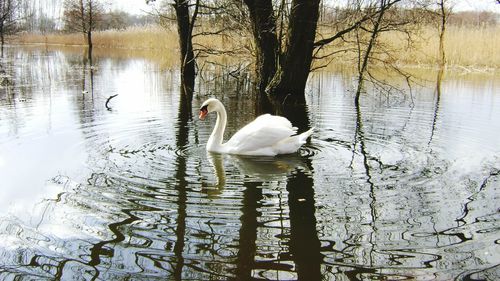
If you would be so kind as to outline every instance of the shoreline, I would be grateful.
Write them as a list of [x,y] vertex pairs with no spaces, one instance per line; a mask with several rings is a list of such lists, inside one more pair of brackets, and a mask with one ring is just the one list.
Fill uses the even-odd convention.
[[[122,30],[114,30],[96,31],[93,35],[93,48],[95,56],[104,53],[113,56],[125,55],[130,56],[137,56],[161,61],[163,65],[168,65],[174,67],[178,65],[179,53],[177,34],[172,28],[164,28],[154,25],[153,26],[133,27]],[[500,53],[496,51],[496,46],[500,45],[500,25],[483,27],[449,26],[445,44],[447,61],[446,70],[464,73],[500,73]],[[393,51],[392,64],[404,68],[427,69],[438,69],[437,58],[437,43],[436,30],[427,25],[422,31],[412,48],[408,48],[397,34],[386,34],[380,39],[382,44],[389,44]],[[202,52],[199,58],[200,65],[209,62],[217,64],[221,67],[231,67],[245,62],[251,64],[253,60],[251,52],[253,41],[250,37],[241,36],[229,39],[218,36],[208,36],[195,39],[194,44],[218,50],[226,50],[231,54],[208,55]],[[41,34],[24,33],[7,37],[7,44],[13,46],[32,46],[50,48],[77,48],[83,51],[87,48],[82,34],[72,33],[57,33]],[[329,64],[321,70],[329,71],[337,69],[339,66],[355,68],[355,61],[354,54],[347,51],[341,53],[335,57],[328,57],[314,61],[312,68]],[[329,46],[321,52],[330,53],[350,47],[340,42]]]
[[[175,51],[163,49],[140,48],[117,46],[106,46],[94,45],[93,50],[93,54],[98,57],[104,57],[108,56],[115,57],[126,57],[135,56],[152,60],[158,62],[159,60],[164,63],[170,60],[172,55],[175,57],[173,63],[165,63],[171,67],[178,67],[178,50]],[[500,68],[491,66],[477,65],[469,65],[447,64],[445,70],[447,72],[463,74],[500,74]],[[28,47],[62,49],[76,49],[79,51],[86,51],[87,47],[85,44],[69,44],[55,43],[33,42],[28,43],[20,42],[8,42],[4,47],[12,47],[17,46]],[[430,70],[437,71],[440,67],[436,64],[415,63],[413,64],[397,64],[401,69],[426,70]],[[339,68],[347,69],[351,68],[355,68],[350,62],[331,62],[328,66],[311,72],[334,71]],[[224,65],[229,68],[234,65]],[[382,67],[380,64],[378,67]]]
[[[469,26],[452,26],[448,27],[445,40],[446,64],[446,69],[456,69],[466,72],[500,72],[500,53],[496,50],[500,43],[500,25],[475,27]],[[94,50],[117,50],[130,53],[137,52],[143,57],[163,58],[163,62],[172,65],[178,64],[178,56],[179,52],[177,32],[173,28],[164,28],[157,25],[139,26],[119,30],[94,31],[92,39]],[[391,53],[388,53],[389,59],[393,65],[414,68],[437,69],[438,44],[437,29],[432,26],[424,26],[414,40],[414,44],[409,47],[404,39],[397,33],[387,33],[380,37],[380,43],[385,45]],[[245,62],[253,62],[252,52],[254,48],[252,36],[243,34],[228,37],[215,35],[195,37],[193,43],[198,49],[200,62],[211,61],[224,66],[230,67]],[[56,47],[63,48],[77,47],[85,49],[86,44],[81,33],[49,33],[45,34],[31,33],[22,33],[16,35],[8,36],[6,42],[12,45]],[[312,68],[328,64],[325,69],[335,68],[330,65],[355,65],[357,55],[352,52],[352,45],[340,41],[328,45],[319,52],[319,56],[335,53],[336,55],[316,60]],[[319,31],[318,37],[327,36],[332,32],[325,28]],[[204,52],[203,48],[210,50],[217,50],[216,54]],[[387,59],[387,55],[381,54],[381,60]]]

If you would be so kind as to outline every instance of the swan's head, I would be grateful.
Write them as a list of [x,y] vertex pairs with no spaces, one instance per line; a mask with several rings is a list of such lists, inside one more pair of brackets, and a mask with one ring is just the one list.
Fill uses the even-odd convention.
[[223,106],[221,102],[218,100],[214,98],[210,98],[204,102],[200,108],[199,117],[200,120],[204,120],[205,118],[210,112],[222,110]]

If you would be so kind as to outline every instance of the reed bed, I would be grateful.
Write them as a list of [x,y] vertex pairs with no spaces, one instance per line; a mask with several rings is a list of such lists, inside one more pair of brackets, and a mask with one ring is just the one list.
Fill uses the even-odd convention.
[[[135,27],[131,27],[124,30],[115,30],[97,31],[93,33],[92,40],[94,47],[103,48],[145,49],[152,50],[169,50],[178,48],[177,37],[176,33],[171,30],[152,25],[153,26]],[[38,44],[40,43],[62,45],[85,45],[86,43],[84,35],[79,33],[52,33],[48,34],[24,33],[23,34],[10,38],[13,43],[28,44]]]
[[[484,26],[480,27],[460,26],[449,26],[445,35],[445,49],[447,66],[454,68],[458,67],[475,69],[500,68],[500,53],[497,46],[500,46],[500,26]],[[437,28],[429,27],[424,27],[416,38],[413,48],[409,48],[406,44],[404,38],[397,34],[387,34],[380,39],[385,42],[394,46],[397,51],[396,58],[398,64],[418,66],[436,66],[438,59],[439,37]]]
[[[465,26],[448,26],[445,38],[445,48],[447,67],[453,69],[460,69],[470,71],[497,71],[500,67],[500,53],[495,46],[500,46],[500,26],[483,26],[479,27]],[[397,32],[387,32],[380,35],[378,41],[382,49],[378,48],[373,49],[373,55],[376,59],[371,62],[379,65],[383,61],[389,62],[394,65],[407,67],[430,68],[437,68],[439,43],[439,35],[437,27],[425,26],[413,35],[411,44],[409,44],[408,39],[404,34]],[[329,60],[335,62],[332,67],[327,65],[326,69],[336,68],[335,64],[342,64],[356,66],[357,56],[357,49],[355,44],[341,41],[326,47],[317,56],[334,53],[337,55],[322,60],[316,61],[314,65],[319,67]],[[322,30],[324,37],[329,37],[328,30]],[[354,38],[346,38],[354,43]]]
[[[500,44],[500,26],[484,26],[480,27],[462,26],[448,26],[445,44],[448,67],[455,67],[471,69],[500,69],[500,52],[496,49]],[[124,30],[116,30],[98,31],[93,34],[93,45],[98,49],[118,50],[148,54],[156,59],[168,60],[168,65],[177,64],[179,59],[179,51],[177,33],[174,27],[168,29],[153,25],[141,27],[131,27]],[[413,48],[409,47],[404,37],[397,33],[387,33],[380,36],[380,41],[391,50],[391,61],[399,65],[423,67],[433,67],[437,66],[438,44],[438,28],[428,26],[422,29],[414,41]],[[251,64],[252,40],[249,35],[245,36],[240,34],[226,35],[199,36],[194,39],[195,47],[206,47],[212,51],[199,53],[199,64],[209,62],[215,64],[227,65],[236,64]],[[26,34],[28,33],[9,38],[11,43],[20,44],[50,44],[70,46],[75,45],[85,45],[85,37],[81,34],[68,34],[64,33],[50,34]],[[344,64],[351,65],[357,55],[352,51],[354,46],[348,46],[344,44],[325,47],[324,53],[336,52],[342,49],[351,49],[351,51],[343,52],[316,62],[315,66],[323,65],[331,60],[335,64]]]

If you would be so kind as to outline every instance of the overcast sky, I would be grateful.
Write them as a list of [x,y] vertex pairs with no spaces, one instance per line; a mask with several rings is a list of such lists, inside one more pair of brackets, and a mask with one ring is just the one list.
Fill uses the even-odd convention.
[[500,13],[500,5],[496,4],[496,0],[458,0],[454,1],[456,2],[455,10],[473,10],[486,11],[490,11]]
[[144,0],[107,0],[107,4],[108,2],[112,8],[113,9],[122,10],[132,14],[141,14],[141,11],[148,11],[149,9],[147,4],[146,6],[146,1]]

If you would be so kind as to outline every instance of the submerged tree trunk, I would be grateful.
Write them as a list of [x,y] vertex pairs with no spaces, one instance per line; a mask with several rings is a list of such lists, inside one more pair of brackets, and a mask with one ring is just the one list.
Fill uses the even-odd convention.
[[192,42],[192,31],[198,8],[199,0],[196,1],[195,11],[193,15],[192,21],[190,21],[189,6],[189,1],[185,0],[175,0],[174,7],[176,12],[177,22],[177,26],[179,38],[179,43],[181,54],[181,77],[183,85],[193,85],[192,81],[194,81],[195,73],[195,61]]
[[285,103],[305,103],[305,97],[304,92],[312,61],[316,29],[319,16],[319,8],[320,0],[292,0],[284,50],[280,50],[280,39],[277,35],[276,28],[276,21],[273,8],[272,0],[244,0],[249,11],[256,48],[256,63],[257,83],[261,93],[265,93],[271,102],[276,105]]
[[319,8],[320,0],[293,0],[291,6],[292,7],[289,19],[285,50],[279,61],[278,67],[274,76],[268,85],[266,90],[270,98],[281,103],[305,103],[305,97],[304,93],[306,84],[310,71],[316,30],[319,13]]
[[249,10],[256,49],[256,76],[258,83],[258,88],[261,93],[265,93],[265,89],[275,73],[278,53],[278,40],[276,32],[276,24],[274,16],[272,0],[244,0]]

